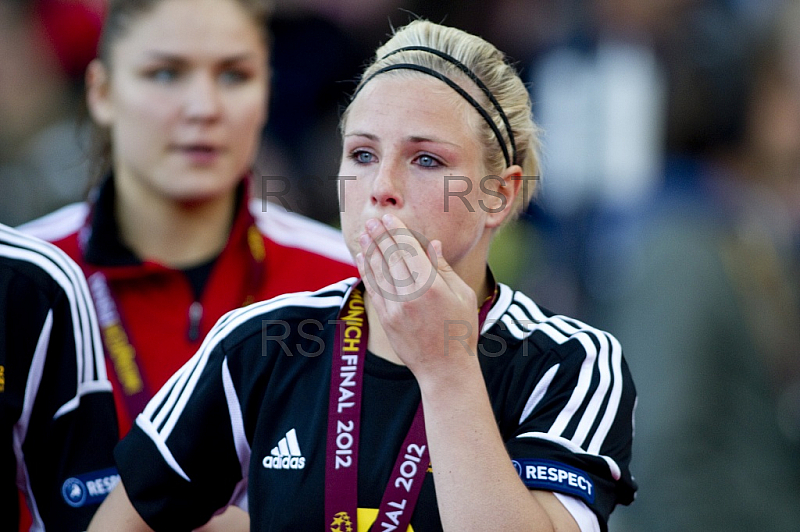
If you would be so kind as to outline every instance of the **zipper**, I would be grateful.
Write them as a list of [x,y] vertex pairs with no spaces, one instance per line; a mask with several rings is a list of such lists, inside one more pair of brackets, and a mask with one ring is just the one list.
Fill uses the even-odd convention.
[[187,335],[190,342],[194,342],[198,340],[200,336],[200,322],[203,315],[203,306],[199,301],[195,301],[190,305],[188,314],[189,320],[189,326]]

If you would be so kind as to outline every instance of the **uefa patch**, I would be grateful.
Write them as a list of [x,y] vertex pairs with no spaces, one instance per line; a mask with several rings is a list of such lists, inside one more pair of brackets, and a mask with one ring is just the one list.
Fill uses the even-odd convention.
[[511,461],[524,484],[529,488],[541,489],[574,495],[591,504],[595,502],[595,491],[593,482],[585,472],[558,462],[547,460],[517,459]]
[[63,483],[61,491],[64,499],[67,504],[73,507],[77,508],[88,505],[98,504],[103,501],[108,494],[116,485],[120,479],[115,467],[88,473],[74,477],[70,477]]

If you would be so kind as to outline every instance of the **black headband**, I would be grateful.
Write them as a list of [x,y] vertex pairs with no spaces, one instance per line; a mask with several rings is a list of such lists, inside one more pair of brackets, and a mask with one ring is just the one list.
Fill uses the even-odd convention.
[[517,155],[514,136],[507,118],[502,108],[486,85],[465,65],[450,55],[432,48],[421,46],[411,46],[397,49],[383,56],[379,61],[383,60],[390,56],[403,51],[421,51],[431,53],[447,61],[456,66],[471,79],[478,86],[491,102],[499,114],[506,128],[512,149],[512,155],[510,156],[505,142],[501,133],[487,111],[467,92],[456,83],[438,71],[419,65],[408,63],[393,64],[380,69],[361,82],[353,96],[353,100],[367,82],[379,74],[393,70],[406,69],[418,71],[432,76],[442,81],[452,88],[477,110],[490,127],[495,135],[502,150],[507,167],[516,164]]

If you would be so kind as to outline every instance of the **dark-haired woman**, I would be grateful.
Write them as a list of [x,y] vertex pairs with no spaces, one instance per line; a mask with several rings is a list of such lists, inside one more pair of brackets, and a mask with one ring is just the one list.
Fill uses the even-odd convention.
[[123,435],[155,391],[197,350],[204,335],[222,314],[237,307],[286,292],[315,289],[353,273],[352,260],[336,230],[250,197],[248,174],[258,147],[268,93],[268,54],[264,3],[257,0],[112,0],[97,58],[87,71],[88,102],[91,115],[107,141],[107,171],[90,202],[71,205],[22,227],[25,231],[55,243],[80,264],[86,274],[100,315]]
[[227,311],[287,292],[315,289],[356,272],[340,234],[331,228],[253,198],[249,193],[250,173],[266,117],[268,82],[267,8],[261,0],[111,0],[97,56],[87,70],[87,100],[90,114],[99,131],[102,180],[88,203],[74,204],[24,226],[23,230],[55,243],[80,265],[86,276],[97,309],[120,421],[120,432],[124,435],[148,400],[196,351],[208,330]]

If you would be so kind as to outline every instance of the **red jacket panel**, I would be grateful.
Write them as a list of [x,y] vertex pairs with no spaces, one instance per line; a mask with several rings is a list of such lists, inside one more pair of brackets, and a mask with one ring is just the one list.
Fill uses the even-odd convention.
[[[242,199],[227,245],[212,266],[199,301],[195,301],[194,291],[185,273],[153,262],[143,262],[127,257],[114,247],[121,248],[108,198],[109,192],[101,190],[98,201],[105,209],[85,203],[71,205],[22,227],[24,231],[54,243],[74,259],[89,277],[97,271],[104,275],[120,318],[122,333],[113,330],[110,350],[108,330],[104,330],[109,380],[113,383],[122,436],[128,431],[133,421],[132,411],[140,407],[128,397],[135,394],[141,399],[149,399],[198,349],[205,335],[223,314],[240,306],[289,292],[318,289],[334,282],[358,274],[339,232],[323,224],[285,210],[280,206]],[[194,307],[195,319],[189,314]]]

